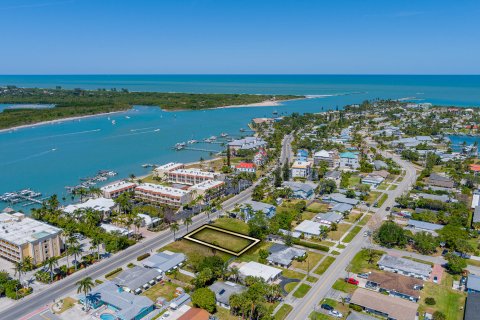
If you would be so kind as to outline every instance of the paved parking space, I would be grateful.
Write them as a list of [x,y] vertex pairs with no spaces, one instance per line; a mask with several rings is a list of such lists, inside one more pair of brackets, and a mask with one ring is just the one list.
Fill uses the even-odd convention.
[[437,264],[434,264],[430,277],[429,281],[435,282],[434,280],[436,276],[436,278],[438,283],[441,283],[444,271],[444,270],[441,265]]

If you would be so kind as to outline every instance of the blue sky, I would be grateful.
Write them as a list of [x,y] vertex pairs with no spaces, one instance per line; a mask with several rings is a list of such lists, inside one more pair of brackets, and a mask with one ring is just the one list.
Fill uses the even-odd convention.
[[356,74],[480,74],[480,1],[474,0],[451,1],[447,0],[334,0],[157,0],[0,0],[0,74],[96,74],[124,73],[273,73]]

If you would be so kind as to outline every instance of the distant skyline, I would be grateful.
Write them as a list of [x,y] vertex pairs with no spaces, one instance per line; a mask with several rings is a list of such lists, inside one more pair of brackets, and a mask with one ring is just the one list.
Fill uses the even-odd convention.
[[0,74],[480,74],[480,1],[414,0],[363,0],[318,1],[308,0],[236,0],[121,0],[1,0],[0,5],[0,26],[2,33],[0,61]]

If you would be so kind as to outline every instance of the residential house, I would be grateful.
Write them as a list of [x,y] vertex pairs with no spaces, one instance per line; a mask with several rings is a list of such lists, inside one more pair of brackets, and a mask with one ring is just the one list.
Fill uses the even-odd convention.
[[103,219],[107,219],[110,215],[116,205],[113,199],[109,198],[100,197],[96,198],[89,199],[83,203],[71,204],[63,208],[63,212],[69,215],[73,214],[76,210],[87,210],[89,209],[100,212],[102,213]]
[[373,163],[373,167],[374,165],[375,170],[379,170],[386,169],[388,168],[388,164],[381,160],[375,160]]
[[245,220],[248,221],[252,217],[253,213],[258,212],[263,212],[267,218],[271,218],[275,215],[276,209],[276,207],[272,205],[265,203],[251,200],[247,200],[242,204],[240,209],[243,213],[245,216]]
[[111,281],[120,287],[127,292],[138,294],[147,289],[162,279],[162,273],[155,269],[148,269],[144,267],[140,266],[135,266],[132,268],[128,268],[122,272]]
[[385,179],[382,177],[373,173],[369,173],[371,174],[368,174],[361,179],[361,183],[364,184],[369,185],[373,188],[376,189]]
[[306,162],[309,155],[309,154],[308,150],[302,149],[300,149],[297,151],[296,158],[297,161]]
[[248,289],[245,286],[227,281],[228,282],[217,281],[208,288],[213,291],[215,295],[217,305],[230,310],[230,305],[229,300],[231,296],[235,294],[239,294]]
[[477,206],[474,211],[472,219],[472,227],[476,228],[474,229],[479,229],[480,227],[480,206]]
[[155,217],[153,217],[149,215],[141,213],[140,214],[139,212],[138,217],[142,219],[142,227],[146,227],[148,228],[153,227],[159,224],[161,220],[162,219]]
[[241,162],[235,166],[235,171],[238,172],[244,172],[255,173],[256,171],[256,164],[254,163]]
[[480,276],[473,274],[469,274],[467,278],[466,287],[466,291],[470,293],[480,293]]
[[104,229],[106,232],[111,233],[116,233],[127,237],[132,235],[133,233],[131,230],[114,225],[113,224],[101,223],[100,226],[100,228]]
[[268,157],[267,153],[264,148],[260,148],[258,152],[254,155],[254,157],[253,161],[255,165],[260,166],[264,165],[267,161]]
[[346,320],[378,320],[378,318],[374,317],[364,313],[360,313],[355,311],[351,311]]
[[354,206],[346,203],[336,203],[331,209],[331,211],[340,213],[343,215],[350,213]]
[[432,267],[430,265],[422,263],[399,257],[384,254],[378,262],[378,265],[381,270],[397,273],[421,279],[428,280],[432,271]]
[[454,187],[454,181],[451,179],[447,177],[440,175],[436,173],[431,173],[427,180],[427,183],[432,186],[440,187],[449,189]]
[[480,293],[469,293],[466,299],[465,309],[464,316],[463,320],[478,320],[478,318],[480,314]]
[[360,167],[360,165],[359,161],[358,154],[351,152],[342,152],[344,153],[340,153],[339,158],[340,156],[340,168],[347,169],[352,169],[354,170]]
[[118,287],[112,281],[107,281],[94,287],[86,298],[84,294],[77,295],[80,303],[85,304],[85,297],[88,301],[87,302],[89,306],[95,309],[105,306],[113,312],[116,319],[129,320],[139,320],[141,319],[154,310],[154,303],[147,297],[127,292]]
[[284,181],[281,186],[289,188],[293,191],[293,198],[302,199],[311,199],[314,194],[314,188],[315,187],[310,184],[299,182],[288,181]]
[[414,232],[420,232],[422,231],[430,233],[436,236],[437,235],[437,231],[443,228],[443,225],[436,224],[417,220],[409,219],[407,223],[407,228],[413,231]]
[[338,193],[334,193],[326,195],[321,199],[325,202],[334,204],[339,203],[343,203],[355,206],[359,203],[359,200],[351,198],[346,197],[344,194]]
[[362,308],[364,311],[389,320],[415,320],[417,317],[417,312],[418,304],[407,300],[378,293],[378,292],[368,290],[358,287],[352,295],[350,300],[350,304],[356,305]]
[[337,186],[339,185],[341,178],[341,172],[339,171],[330,171],[326,173],[324,177],[326,179],[331,180],[336,182]]
[[343,219],[343,215],[337,212],[331,211],[330,212],[317,214],[314,219],[320,223],[329,227],[334,223],[338,223]]
[[272,245],[269,249],[269,255],[266,260],[271,264],[280,266],[286,268],[290,267],[291,264],[294,259],[301,258],[306,255],[306,251],[302,249],[291,247],[281,244],[275,244]]
[[190,309],[178,318],[178,320],[207,320],[211,319],[209,314],[206,310],[199,308],[190,308]]
[[248,276],[257,277],[262,278],[265,282],[270,283],[274,281],[280,277],[282,270],[277,268],[272,267],[267,265],[252,261],[242,264],[239,268],[239,272],[240,278],[244,279]]
[[291,169],[293,178],[302,178],[309,179],[311,178],[312,170],[312,163],[308,161],[302,161],[296,160],[292,165]]
[[398,274],[386,272],[378,272],[374,271],[369,274],[368,279],[366,284],[366,288],[378,290],[381,293],[387,294],[405,299],[416,302],[420,299],[420,291],[423,287],[423,282],[422,280]]
[[236,155],[237,151],[240,150],[251,150],[255,149],[264,148],[267,146],[267,142],[260,138],[256,137],[245,137],[247,138],[235,140],[228,143],[229,148],[232,155]]
[[142,265],[147,268],[155,269],[161,273],[166,273],[175,269],[181,266],[186,259],[186,256],[182,253],[176,253],[168,251],[163,251],[150,256],[142,261]]
[[299,234],[303,234],[307,237],[318,236],[320,235],[320,228],[325,225],[314,221],[308,220],[304,220],[294,228],[294,231],[298,233]]
[[315,153],[314,152],[314,157],[313,157],[315,166],[316,165],[317,167],[322,161],[328,163],[329,168],[334,168],[338,166],[338,162],[337,160],[338,156],[338,152],[335,150],[328,151],[326,150],[322,150]]
[[178,309],[184,305],[189,304],[187,303],[191,302],[191,296],[188,294],[182,291],[182,293],[170,301],[169,307],[173,310],[177,310]]
[[451,198],[447,195],[443,194],[443,195],[430,194],[424,193],[417,193],[419,194],[415,194],[420,198],[422,198],[426,199],[439,201],[444,202],[453,202]]

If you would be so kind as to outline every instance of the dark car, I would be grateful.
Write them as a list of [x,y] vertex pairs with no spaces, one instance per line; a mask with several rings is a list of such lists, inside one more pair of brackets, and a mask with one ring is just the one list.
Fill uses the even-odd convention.
[[323,304],[322,303],[321,308],[329,311],[334,310],[334,308],[328,304]]
[[392,208],[390,207],[386,207],[386,209],[384,210],[388,211]]

